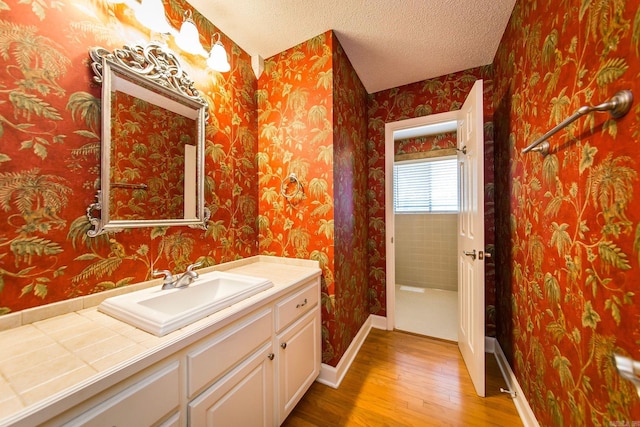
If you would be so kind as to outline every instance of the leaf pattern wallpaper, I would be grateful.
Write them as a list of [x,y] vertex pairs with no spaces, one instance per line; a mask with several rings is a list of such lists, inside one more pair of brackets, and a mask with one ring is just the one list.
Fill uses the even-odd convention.
[[[180,53],[171,40],[164,40],[177,54],[183,66],[209,103],[211,117],[206,127],[206,205],[213,211],[207,232],[186,227],[136,229],[92,238],[85,236],[89,226],[84,210],[94,201],[100,169],[100,87],[94,84],[88,49],[99,45],[110,50],[149,39],[151,34],[135,20],[131,8],[104,0],[59,2],[0,0],[0,206],[0,313],[4,314],[149,279],[154,268],[181,271],[189,264],[198,261],[213,264],[257,254],[257,169],[254,162],[257,150],[257,116],[254,95],[256,84],[248,55],[223,35],[223,42],[231,56],[232,72],[222,74],[207,70],[202,58]],[[191,6],[177,0],[165,3],[168,18],[176,29],[182,21],[183,11]],[[216,28],[196,11],[194,16],[205,48]]]
[[435,151],[439,150],[454,149],[457,147],[457,132],[447,132],[439,134],[421,137],[409,138],[395,141],[394,146],[394,151],[395,155],[402,155]]
[[336,366],[358,332],[369,316],[368,296],[369,270],[367,252],[368,234],[367,182],[367,94],[345,53],[333,32],[334,113],[334,171],[335,229],[335,303],[333,307],[325,305],[331,340],[323,346],[324,355],[330,365]]
[[[252,73],[250,56],[223,34],[222,39],[230,54],[232,72],[222,74],[207,70],[202,59],[175,52],[210,106],[210,118],[206,127],[205,202],[212,212],[208,231],[180,227],[135,229],[88,239],[85,209],[94,199],[99,177],[100,131],[100,88],[92,82],[88,48],[98,46],[110,49],[156,37],[140,26],[127,6],[102,0],[59,2],[24,0],[0,0],[0,314],[4,314],[150,279],[152,269],[183,270],[190,262],[203,261],[209,265],[263,253],[318,260],[323,270],[322,311],[323,362],[335,366],[370,313],[385,317],[384,126],[388,122],[459,109],[476,79],[484,79],[485,167],[485,229],[487,250],[495,254],[486,268],[486,336],[496,336],[537,419],[544,426],[627,425],[640,419],[640,403],[633,387],[616,374],[611,357],[614,351],[640,360],[640,315],[638,289],[640,262],[640,160],[636,154],[640,131],[640,104],[637,100],[628,115],[614,122],[605,113],[589,114],[551,138],[551,155],[522,154],[521,149],[583,105],[601,103],[620,89],[630,89],[640,98],[640,16],[638,0],[518,0],[492,64],[367,95],[332,30],[267,59],[260,80]],[[176,29],[188,4],[181,0],[165,1],[167,17]],[[405,153],[451,144],[445,141],[406,141],[398,148]],[[193,15],[206,48],[216,28],[195,10]]]
[[[382,316],[386,315],[386,289],[385,200],[385,124],[391,122],[460,109],[476,79],[483,79],[484,83],[483,101],[484,105],[485,195],[485,243],[488,252],[493,252],[494,244],[493,135],[493,107],[492,66],[485,66],[371,94],[368,103],[368,181],[369,237],[368,251],[369,263],[369,299],[371,312]],[[496,327],[495,308],[495,269],[492,259],[488,259],[485,265],[485,274],[486,336],[493,336]],[[445,136],[434,141],[417,138],[396,144],[398,154],[412,153],[416,151],[449,148],[451,143],[455,148],[455,135],[453,141]]]
[[[333,32],[329,31],[266,60],[264,72],[268,79],[261,77],[257,96],[259,112],[259,149],[258,160],[260,191],[260,213],[259,218],[260,250],[262,254],[313,259],[319,261],[322,271],[322,318],[323,362],[335,366],[368,316],[367,294],[368,286],[366,249],[367,239],[366,176],[366,93]],[[302,189],[288,188],[290,173],[295,173]]]
[[[638,1],[604,0],[573,0],[551,1],[530,0],[517,2],[494,61],[497,228],[497,337],[541,426],[584,426],[635,425],[640,419],[640,401],[634,387],[616,373],[612,358],[613,351],[640,360],[640,256],[639,136],[640,13]],[[595,105],[606,101],[620,89],[631,89],[636,99],[628,115],[613,121],[608,113],[590,113],[549,139],[551,151],[546,158],[537,153],[522,154],[521,150],[584,105]]]

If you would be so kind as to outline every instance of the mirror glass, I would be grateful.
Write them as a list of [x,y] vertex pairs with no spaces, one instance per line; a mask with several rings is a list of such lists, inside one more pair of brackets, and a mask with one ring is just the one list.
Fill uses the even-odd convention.
[[173,54],[161,45],[151,43],[145,46],[129,46],[111,53],[101,48],[90,49],[96,81],[102,84],[102,132],[100,189],[97,195],[97,201],[87,209],[87,215],[94,228],[87,233],[92,237],[108,231],[119,231],[126,228],[179,225],[206,228],[210,212],[204,205],[203,188],[204,128],[208,110],[206,103],[199,94]]

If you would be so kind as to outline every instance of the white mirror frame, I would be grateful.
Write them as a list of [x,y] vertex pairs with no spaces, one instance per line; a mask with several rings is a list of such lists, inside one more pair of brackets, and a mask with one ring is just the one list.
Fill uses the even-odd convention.
[[[100,187],[96,195],[96,201],[87,208],[86,215],[93,228],[87,231],[87,236],[94,237],[107,232],[116,232],[131,228],[175,226],[185,226],[206,229],[211,211],[204,205],[204,147],[205,123],[208,118],[208,105],[194,86],[192,81],[182,69],[175,55],[162,45],[153,42],[143,46],[126,46],[122,49],[117,49],[112,53],[100,47],[90,49],[95,82],[102,84],[101,161]],[[181,114],[196,121],[196,188],[195,192],[196,212],[194,218],[125,220],[111,218],[109,205],[111,154],[111,93],[113,86],[124,82],[125,85],[135,87],[129,93],[134,96],[136,86],[141,92],[149,93],[159,102],[152,102],[162,107],[163,102],[175,105],[181,110]],[[93,215],[96,210],[100,212],[99,218]]]

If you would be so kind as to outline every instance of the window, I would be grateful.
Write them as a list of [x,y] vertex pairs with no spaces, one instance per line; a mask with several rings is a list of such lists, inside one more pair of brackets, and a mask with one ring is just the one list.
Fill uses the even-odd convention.
[[415,161],[398,162],[394,164],[394,213],[425,213],[448,212],[459,212],[457,159],[453,156],[435,159],[426,159]]

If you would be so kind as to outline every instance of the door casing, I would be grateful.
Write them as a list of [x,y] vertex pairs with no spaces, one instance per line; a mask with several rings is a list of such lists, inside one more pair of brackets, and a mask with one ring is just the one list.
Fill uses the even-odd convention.
[[393,176],[394,154],[394,132],[400,130],[409,129],[421,126],[441,124],[447,122],[457,121],[458,117],[458,111],[453,111],[386,123],[385,126],[385,222],[386,262],[386,298],[387,330],[393,330],[395,327],[395,249],[394,245],[395,225],[395,221],[393,209]]

